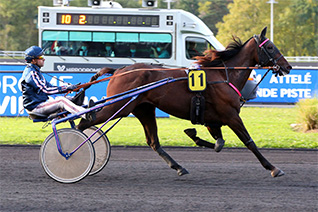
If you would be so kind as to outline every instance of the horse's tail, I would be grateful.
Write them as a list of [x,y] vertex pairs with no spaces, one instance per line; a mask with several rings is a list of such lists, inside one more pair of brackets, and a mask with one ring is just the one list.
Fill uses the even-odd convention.
[[108,67],[105,67],[103,68],[99,71],[93,76],[91,77],[90,82],[97,80],[99,77],[105,74],[113,74],[117,69],[112,68]]

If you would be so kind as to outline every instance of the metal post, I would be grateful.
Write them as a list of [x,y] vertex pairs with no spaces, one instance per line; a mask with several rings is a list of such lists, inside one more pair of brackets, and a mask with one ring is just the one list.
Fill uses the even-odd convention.
[[174,2],[174,0],[165,0],[164,2],[168,3],[167,4],[167,9],[171,9],[171,2]]
[[274,29],[273,25],[274,21],[273,13],[274,15],[273,6],[274,3],[279,3],[274,0],[270,0],[266,3],[270,3],[271,5],[271,21],[270,28],[271,26],[270,35],[270,39],[273,43],[274,42],[273,33],[274,35],[273,31],[274,33]]

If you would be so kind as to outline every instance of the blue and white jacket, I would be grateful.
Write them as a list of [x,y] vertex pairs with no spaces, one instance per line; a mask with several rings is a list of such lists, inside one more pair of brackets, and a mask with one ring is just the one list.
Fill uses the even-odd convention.
[[23,99],[23,104],[24,108],[30,111],[37,107],[40,103],[44,102],[48,99],[48,95],[63,93],[67,90],[65,86],[54,86],[48,82],[46,81],[41,72],[39,67],[33,64],[28,64],[24,70],[21,83]]

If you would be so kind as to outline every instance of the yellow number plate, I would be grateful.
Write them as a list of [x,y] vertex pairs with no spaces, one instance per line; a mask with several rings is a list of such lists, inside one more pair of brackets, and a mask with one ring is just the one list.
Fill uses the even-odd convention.
[[188,86],[191,91],[202,91],[206,89],[206,74],[204,70],[190,70],[188,76]]

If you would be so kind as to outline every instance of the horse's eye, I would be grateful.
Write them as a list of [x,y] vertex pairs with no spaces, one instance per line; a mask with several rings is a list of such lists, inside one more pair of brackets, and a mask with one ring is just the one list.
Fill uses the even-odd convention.
[[271,45],[267,47],[267,49],[271,54],[274,50],[274,47]]

